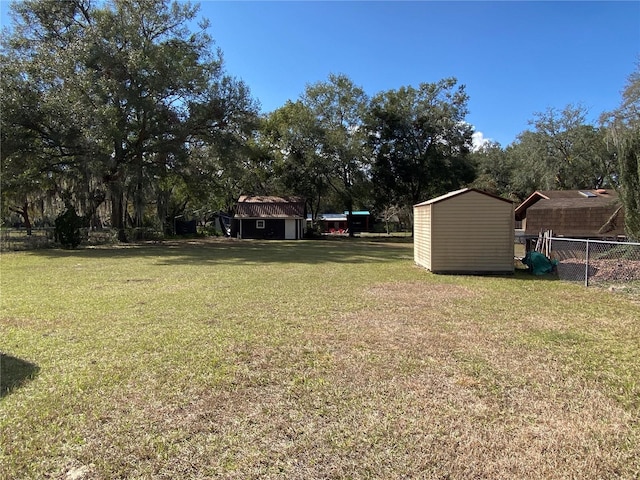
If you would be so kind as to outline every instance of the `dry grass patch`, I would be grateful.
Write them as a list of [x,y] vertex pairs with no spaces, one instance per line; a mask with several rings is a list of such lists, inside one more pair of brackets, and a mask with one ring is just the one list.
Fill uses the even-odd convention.
[[[481,295],[456,285],[431,285],[415,282],[376,285],[365,292],[379,301],[372,309],[345,317],[341,325],[343,330],[352,332],[352,343],[345,342],[340,369],[351,382],[365,377],[364,385],[377,385],[384,378],[393,395],[379,399],[380,410],[384,412],[391,406],[405,414],[394,430],[398,436],[410,435],[409,459],[426,451],[436,456],[433,465],[446,466],[443,470],[432,469],[431,474],[449,474],[456,478],[520,478],[529,475],[539,478],[564,478],[569,472],[582,478],[593,478],[635,474],[640,467],[637,456],[638,430],[634,428],[634,416],[588,379],[578,377],[553,355],[520,347],[496,335],[489,326],[472,318],[473,301]],[[368,352],[367,370],[360,367],[364,350]],[[415,475],[426,465],[416,465]]]
[[409,282],[395,281],[397,282],[382,283],[374,285],[366,289],[366,293],[373,296],[379,304],[388,305],[395,307],[417,308],[430,307],[440,307],[448,303],[456,300],[472,298],[477,294],[467,287],[451,284],[446,284],[428,283],[416,281]]

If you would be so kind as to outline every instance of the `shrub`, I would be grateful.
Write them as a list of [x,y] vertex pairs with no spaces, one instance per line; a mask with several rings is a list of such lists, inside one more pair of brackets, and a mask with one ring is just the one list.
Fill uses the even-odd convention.
[[74,208],[69,206],[66,211],[61,214],[56,218],[55,223],[54,239],[64,247],[76,248],[81,242],[82,238],[81,229],[84,225],[82,217],[78,216]]

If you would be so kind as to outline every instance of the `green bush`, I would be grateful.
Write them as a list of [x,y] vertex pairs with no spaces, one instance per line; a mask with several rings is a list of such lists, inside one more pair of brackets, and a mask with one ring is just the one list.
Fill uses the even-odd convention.
[[309,239],[318,238],[322,237],[322,226],[321,222],[314,222],[310,225],[309,225],[305,232],[305,238]]
[[68,207],[66,211],[61,214],[56,218],[55,223],[54,239],[64,247],[75,248],[81,243],[82,239],[81,229],[84,225],[83,217],[78,216],[73,207]]

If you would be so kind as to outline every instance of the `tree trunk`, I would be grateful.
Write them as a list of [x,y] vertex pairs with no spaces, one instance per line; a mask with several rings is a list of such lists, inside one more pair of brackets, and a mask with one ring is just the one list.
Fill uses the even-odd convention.
[[127,242],[124,219],[124,195],[120,186],[121,185],[110,184],[111,208],[111,222],[112,228],[116,229],[118,233],[118,241],[123,242]]
[[10,210],[18,214],[23,217],[23,222],[25,226],[28,236],[32,236],[32,225],[29,217],[28,208],[28,202],[26,199],[21,207],[10,207]]
[[347,222],[348,234],[349,238],[354,238],[353,223],[353,199],[349,196],[347,200],[348,213],[347,218]]
[[29,216],[28,209],[28,203],[29,202],[25,201],[22,208],[23,213],[22,213],[24,220],[25,226],[27,231],[27,235],[30,236],[32,235],[32,227]]

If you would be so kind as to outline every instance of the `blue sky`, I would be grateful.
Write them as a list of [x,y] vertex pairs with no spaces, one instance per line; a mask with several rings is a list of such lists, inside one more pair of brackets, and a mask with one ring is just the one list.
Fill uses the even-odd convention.
[[[422,82],[434,82],[452,76],[465,86],[470,97],[468,121],[485,136],[507,146],[526,128],[534,113],[578,103],[587,108],[593,122],[603,112],[617,107],[627,78],[640,60],[640,2],[482,2],[393,2],[389,1],[365,2],[337,1],[303,2],[202,1],[200,14],[211,21],[210,32],[223,53],[227,72],[245,81],[266,112],[276,109],[289,100],[297,100],[308,84],[326,80],[330,73],[346,74],[370,95],[408,85],[417,86]],[[6,24],[7,1],[2,0],[2,23]]]

